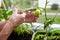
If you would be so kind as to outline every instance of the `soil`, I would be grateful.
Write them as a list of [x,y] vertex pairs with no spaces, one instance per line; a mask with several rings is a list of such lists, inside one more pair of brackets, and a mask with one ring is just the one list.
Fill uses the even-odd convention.
[[8,39],[9,40],[31,40],[32,36],[32,34],[29,34],[25,32],[22,34],[18,35],[17,33],[13,32],[12,32]]

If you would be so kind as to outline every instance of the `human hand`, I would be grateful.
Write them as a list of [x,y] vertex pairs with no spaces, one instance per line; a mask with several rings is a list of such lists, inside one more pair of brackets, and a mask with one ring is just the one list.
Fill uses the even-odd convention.
[[16,26],[24,22],[24,19],[26,14],[21,12],[18,12],[17,8],[16,7],[13,11],[13,13],[9,20],[12,24],[13,23],[14,26]]
[[36,22],[36,21],[38,18],[38,16],[34,16],[34,12],[33,11],[29,11],[26,15],[25,20],[25,22]]

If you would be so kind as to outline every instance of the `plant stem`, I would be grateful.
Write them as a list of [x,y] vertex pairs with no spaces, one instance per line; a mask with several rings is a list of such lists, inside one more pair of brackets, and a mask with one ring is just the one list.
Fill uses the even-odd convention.
[[3,0],[4,4],[5,4],[5,8],[8,9],[7,5],[5,0]]
[[[11,7],[11,1],[9,0],[3,0],[4,4],[5,4],[5,8],[8,10],[9,7]],[[8,3],[7,4],[7,2],[8,2]]]
[[6,4],[5,6],[4,0],[2,0],[2,8],[5,9],[6,9]]
[[57,40],[57,36],[56,39]]
[[[46,27],[46,36],[45,37],[48,37],[48,31]],[[46,39],[47,39],[48,38],[46,38]]]
[[45,7],[44,12],[45,10],[45,17],[47,21],[47,14],[46,16],[47,11],[46,13],[47,8],[46,10],[47,2],[47,0],[46,0]]

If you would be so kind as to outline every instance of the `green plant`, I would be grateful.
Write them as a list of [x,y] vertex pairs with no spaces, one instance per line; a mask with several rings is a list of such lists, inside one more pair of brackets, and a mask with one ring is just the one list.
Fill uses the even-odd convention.
[[58,10],[59,6],[58,4],[52,4],[51,9],[54,10]]
[[38,31],[34,32],[33,36],[32,34],[32,39],[30,40],[40,40],[42,37],[44,39],[45,34],[46,34],[44,30],[42,31]]
[[[44,7],[45,15],[45,19],[46,19],[44,23],[44,29],[46,34],[43,36],[43,40],[47,40],[48,38],[48,29],[52,23],[53,23],[56,16],[55,17],[51,19],[52,18],[47,18],[46,12],[47,14],[46,9],[46,7],[48,3],[48,1],[46,0],[45,9]],[[36,39],[40,40],[39,37],[41,37],[40,34],[41,36],[40,32],[36,31],[33,35],[32,38],[32,40],[36,40]],[[38,36],[37,38],[35,37]]]
[[48,3],[48,0],[46,0],[44,11],[45,13],[45,17],[47,21],[47,14],[46,16],[47,11],[46,13],[47,9],[46,7]]
[[14,29],[14,33],[15,32],[19,35],[24,33],[25,32],[29,33],[30,34],[32,30],[29,30],[28,28],[29,26],[33,26],[32,23],[28,23],[31,25],[26,24],[22,24],[18,26],[18,27]]
[[12,16],[12,12],[14,11],[10,10],[0,9],[0,20],[5,19],[3,20],[7,20],[8,19],[11,14]]
[[8,8],[12,6],[11,0],[3,0],[4,3],[7,10],[8,10]]
[[59,36],[60,34],[60,30],[55,29],[50,31],[53,37],[55,35]]

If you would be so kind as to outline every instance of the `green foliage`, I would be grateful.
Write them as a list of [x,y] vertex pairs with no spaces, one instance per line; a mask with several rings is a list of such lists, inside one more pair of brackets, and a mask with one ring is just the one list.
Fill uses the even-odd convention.
[[[60,39],[60,30],[51,30],[47,35],[48,35],[47,40],[53,40]],[[46,39],[45,35],[46,35],[46,30],[45,32],[43,31],[38,31],[34,32],[34,34],[32,35],[32,39],[30,40],[44,40],[45,37]],[[50,34],[51,32],[51,36]],[[43,33],[42,34],[42,32],[43,32]],[[57,34],[59,35],[56,35]]]
[[60,35],[60,32],[60,30],[54,30],[56,29],[49,31],[53,34],[51,35],[59,34],[58,36]]
[[[37,31],[33,33],[35,34],[32,35],[32,39],[30,40],[34,40],[38,39],[39,40],[39,39],[44,37],[46,35],[42,34],[41,35],[41,31]],[[45,31],[42,32],[45,33]]]
[[52,4],[51,9],[54,10],[58,10],[59,6],[58,4]]
[[60,17],[56,17],[58,18],[55,18],[55,22],[56,24],[60,24]]
[[16,29],[15,27],[14,31],[15,32],[19,35],[22,33],[23,34],[25,32],[27,32],[29,35],[31,32],[32,31],[28,29],[29,25],[27,24],[23,24],[19,25]]
[[[51,25],[53,23],[56,16],[54,18],[50,19],[47,18],[46,11],[46,7],[48,3],[47,0],[46,1],[45,8],[44,9],[45,13],[45,17],[46,21],[44,23],[44,29],[46,33],[44,37],[46,40],[47,40],[48,36],[48,30],[47,30],[50,26],[48,25]],[[32,40],[37,40],[35,39],[39,40],[41,39],[39,39],[41,34],[39,34],[41,33],[37,31],[36,33],[35,31],[32,37]],[[39,15],[40,11],[36,11],[35,14],[38,15]],[[36,14],[37,13],[39,14]],[[36,35],[37,35],[37,36],[36,37]]]
[[54,40],[58,37],[54,36],[51,36],[46,39],[48,40]]
[[[32,28],[33,26],[32,21],[30,24]],[[26,25],[27,25],[27,24],[26,23]]]
[[12,12],[12,10],[7,11],[9,10],[1,9],[0,12],[0,20],[4,19],[7,20],[10,15],[12,15],[13,10]]
[[48,26],[49,28],[49,25],[53,23],[55,18],[50,19],[46,20],[46,22],[44,24],[44,28],[45,30]]
[[4,18],[3,17],[2,15],[6,16],[3,14],[6,13],[6,10],[0,10],[0,17]]
[[44,39],[44,35],[37,35],[36,38],[36,40],[43,40]]

